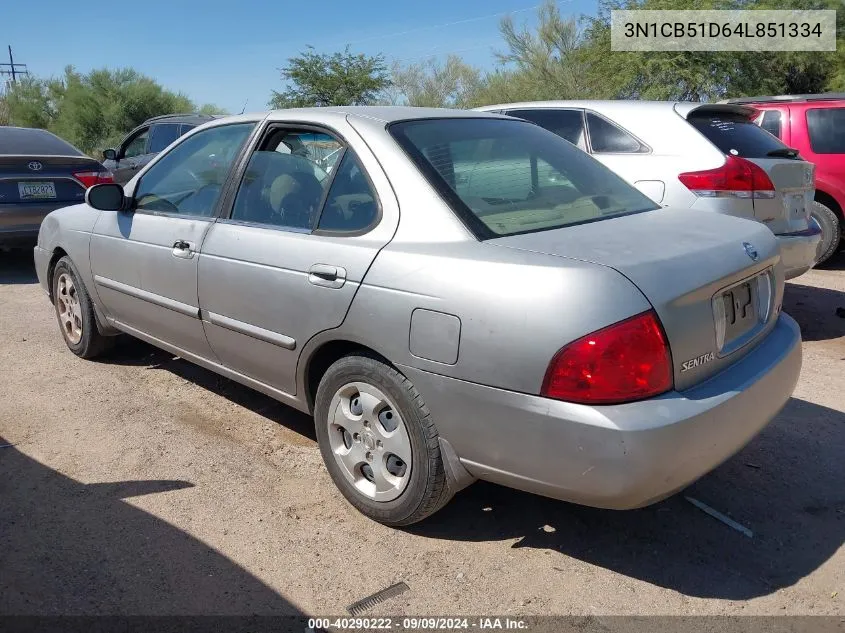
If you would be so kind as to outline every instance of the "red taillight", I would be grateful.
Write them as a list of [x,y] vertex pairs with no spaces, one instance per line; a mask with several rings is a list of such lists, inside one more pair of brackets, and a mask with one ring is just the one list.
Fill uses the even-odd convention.
[[74,178],[81,182],[86,189],[97,184],[109,183],[113,183],[113,174],[109,171],[87,171],[73,173]]
[[673,379],[670,353],[662,328],[655,313],[648,311],[576,340],[559,350],[549,364],[540,395],[571,402],[589,404],[610,404],[634,401],[664,393],[673,387]]
[[746,159],[736,156],[728,155],[724,164],[716,169],[702,171],[682,173],[678,177],[681,182],[696,195],[702,197],[774,198],[775,194],[775,187],[768,175],[761,167]]

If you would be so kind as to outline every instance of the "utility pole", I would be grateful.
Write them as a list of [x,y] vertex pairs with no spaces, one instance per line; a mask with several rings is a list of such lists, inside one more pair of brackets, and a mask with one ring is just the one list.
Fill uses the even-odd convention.
[[0,75],[10,75],[12,83],[16,81],[18,75],[28,74],[27,64],[15,63],[13,57],[12,49],[10,45],[8,47],[9,59],[9,63],[0,63]]

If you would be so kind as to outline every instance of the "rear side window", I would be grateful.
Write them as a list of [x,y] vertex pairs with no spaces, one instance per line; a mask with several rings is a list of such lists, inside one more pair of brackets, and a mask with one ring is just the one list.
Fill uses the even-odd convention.
[[420,170],[479,239],[547,230],[655,209],[655,204],[592,157],[539,126],[518,120],[453,118],[407,121],[390,125],[389,131],[417,165]]
[[618,126],[603,118],[591,113],[587,113],[587,124],[589,129],[590,143],[593,152],[598,153],[644,153],[649,151],[647,147],[642,144],[633,136]]
[[0,154],[17,155],[42,155],[79,156],[84,155],[78,149],[52,133],[40,129],[9,127],[0,127]]
[[[689,123],[693,126],[725,154],[749,158],[764,158],[770,156],[770,152],[783,151],[787,147],[779,140],[763,130],[745,116],[728,112],[721,113],[704,113],[698,114],[694,112],[688,118]],[[785,158],[783,154],[778,158]]]
[[153,126],[150,133],[149,146],[149,153],[157,153],[162,151],[180,136],[180,126],[177,124],[158,124]]
[[771,134],[779,138],[781,137],[781,112],[774,110],[765,111],[760,122],[760,127]]
[[180,136],[185,134],[197,126],[190,124],[182,124],[181,127],[180,132]]
[[534,109],[532,110],[512,110],[507,112],[508,115],[528,120],[554,133],[582,149],[586,149],[583,118],[583,114],[581,110]]
[[807,111],[806,116],[808,126],[810,142],[813,152],[820,154],[845,154],[845,108],[824,108],[822,109],[811,109]]

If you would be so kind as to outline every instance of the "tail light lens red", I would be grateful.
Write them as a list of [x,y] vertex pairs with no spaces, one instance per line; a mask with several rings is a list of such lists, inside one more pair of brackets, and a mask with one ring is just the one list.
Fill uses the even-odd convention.
[[113,181],[113,174],[109,171],[105,170],[103,171],[89,171],[73,173],[74,178],[81,182],[86,189],[97,184],[112,183]]
[[674,386],[670,352],[663,330],[656,314],[651,310],[615,324],[574,341],[558,351],[548,367],[541,391],[542,396],[583,404],[614,404],[644,399],[666,392]]
[[744,158],[728,155],[724,164],[716,169],[692,172],[681,173],[678,177],[681,182],[696,195],[702,197],[774,198],[775,196],[775,187],[768,175],[760,166]]

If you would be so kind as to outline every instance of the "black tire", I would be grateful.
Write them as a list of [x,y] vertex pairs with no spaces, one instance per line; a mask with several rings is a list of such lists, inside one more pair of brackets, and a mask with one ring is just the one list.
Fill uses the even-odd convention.
[[[65,256],[56,263],[52,277],[54,306],[61,333],[66,344],[73,353],[81,358],[90,359],[96,357],[112,347],[114,343],[114,337],[103,336],[98,329],[91,299],[86,289],[69,258]],[[77,341],[73,340],[64,325],[60,312],[60,296],[59,285],[63,275],[69,276],[73,283],[73,288],[79,303],[81,318],[81,338]]]
[[817,260],[816,265],[822,264],[834,254],[839,248],[841,236],[840,220],[834,211],[825,205],[817,201],[814,201],[811,208],[811,217],[816,220],[820,227],[822,232],[822,237],[817,254]]
[[[444,506],[451,496],[440,450],[438,433],[421,395],[407,378],[377,357],[361,354],[355,354],[343,357],[330,366],[322,378],[317,391],[315,405],[316,434],[324,462],[333,481],[348,501],[365,516],[388,526],[406,526],[420,521]],[[339,389],[351,382],[367,383],[380,390],[392,400],[405,424],[410,441],[412,458],[410,478],[404,490],[396,499],[389,501],[374,501],[359,491],[346,479],[332,451],[329,439],[329,411],[332,399]]]

